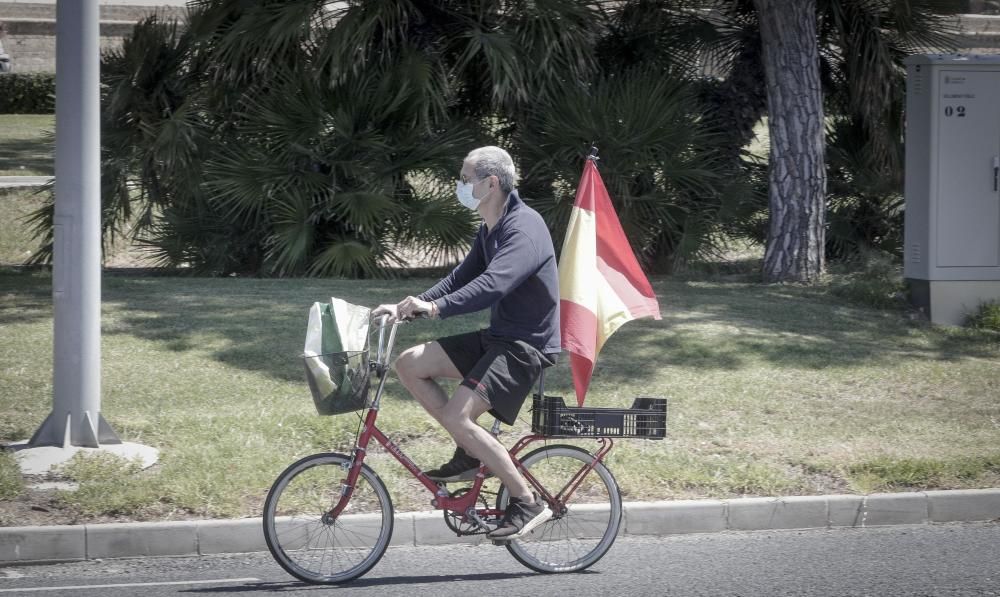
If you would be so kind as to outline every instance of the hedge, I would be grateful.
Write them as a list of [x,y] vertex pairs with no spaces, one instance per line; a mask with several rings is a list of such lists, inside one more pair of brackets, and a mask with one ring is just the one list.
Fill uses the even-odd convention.
[[2,73],[0,77],[0,114],[51,114],[55,112],[55,73]]

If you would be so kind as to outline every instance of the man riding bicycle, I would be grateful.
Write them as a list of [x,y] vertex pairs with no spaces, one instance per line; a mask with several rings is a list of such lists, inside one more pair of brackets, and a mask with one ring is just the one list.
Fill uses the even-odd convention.
[[[546,505],[534,495],[501,443],[475,421],[486,412],[511,425],[543,369],[554,364],[561,349],[559,335],[559,282],[552,240],[542,216],[522,202],[516,190],[517,173],[509,153],[498,147],[487,146],[472,150],[464,160],[457,186],[458,200],[467,208],[477,210],[483,220],[468,256],[446,277],[417,297],[409,296],[398,303],[378,306],[371,315],[389,314],[392,318],[409,318],[423,313],[432,318],[445,318],[491,308],[490,324],[488,329],[445,337],[405,350],[394,363],[399,379],[417,401],[449,432],[458,446],[450,462],[425,473],[433,481],[446,482],[473,479],[481,462],[507,486],[512,494],[502,524],[488,535],[491,539],[507,540],[521,537],[553,515]],[[462,379],[450,401],[435,379],[439,378]]]

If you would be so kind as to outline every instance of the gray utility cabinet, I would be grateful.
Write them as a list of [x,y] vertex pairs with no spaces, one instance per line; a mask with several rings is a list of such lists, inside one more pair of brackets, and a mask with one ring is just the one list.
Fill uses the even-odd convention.
[[925,310],[934,323],[959,325],[984,302],[1000,299],[1000,56],[944,55],[921,55],[907,58],[905,198],[904,271],[913,304]]

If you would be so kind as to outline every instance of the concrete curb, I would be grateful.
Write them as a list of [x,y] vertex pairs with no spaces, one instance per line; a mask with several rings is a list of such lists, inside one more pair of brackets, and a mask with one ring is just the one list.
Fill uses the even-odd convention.
[[[1000,489],[982,489],[884,494],[812,496],[718,500],[697,500],[625,503],[622,534],[634,536],[757,530],[838,528],[1000,520]],[[260,519],[249,519],[0,528],[0,565],[144,556],[184,556],[262,551],[266,549]],[[477,544],[487,541],[481,536],[458,538],[444,525],[441,512],[398,513],[395,518],[392,546],[412,546],[462,543]]]

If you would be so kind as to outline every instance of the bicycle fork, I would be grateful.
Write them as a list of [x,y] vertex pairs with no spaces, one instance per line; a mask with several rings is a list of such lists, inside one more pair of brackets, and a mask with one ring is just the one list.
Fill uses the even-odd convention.
[[332,524],[346,508],[351,498],[363,465],[368,446],[373,432],[378,410],[376,406],[369,409],[366,415],[361,435],[351,453],[351,459],[344,462],[342,466],[347,472],[347,477],[341,481],[340,498],[332,509],[323,514],[322,522],[326,524]]

